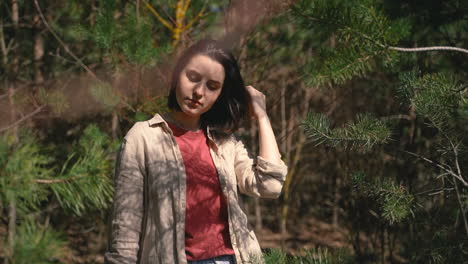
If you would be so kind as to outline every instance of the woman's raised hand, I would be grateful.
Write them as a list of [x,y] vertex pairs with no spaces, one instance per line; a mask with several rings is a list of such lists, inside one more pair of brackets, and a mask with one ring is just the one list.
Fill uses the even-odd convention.
[[248,85],[250,86],[246,86],[246,88],[251,97],[250,108],[250,112],[251,116],[257,119],[259,119],[267,116],[266,109],[266,96],[261,92],[256,89],[252,86]]
[[266,111],[266,96],[255,88],[251,86],[246,86],[246,88],[251,97],[250,110],[251,116],[257,119],[257,122],[259,130],[259,155],[266,160],[277,164],[281,163],[281,157],[275,137],[271,124]]

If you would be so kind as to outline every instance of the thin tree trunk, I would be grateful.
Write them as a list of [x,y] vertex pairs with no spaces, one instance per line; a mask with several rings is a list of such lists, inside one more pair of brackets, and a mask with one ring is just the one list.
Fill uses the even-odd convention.
[[2,53],[2,63],[4,68],[6,69],[8,62],[8,52],[6,46],[4,34],[3,27],[3,22],[0,17],[0,49]]
[[[7,76],[14,80],[12,80],[9,86],[9,93],[10,115],[10,122],[14,123],[16,119],[16,113],[14,101],[15,85],[16,81],[12,78],[16,78],[18,71],[18,61],[19,61],[17,48],[14,52],[11,67],[12,65],[12,71],[11,69],[12,76]],[[18,29],[19,17],[18,4],[17,0],[11,0],[11,12],[12,22],[14,26],[14,37],[16,41],[18,38]],[[13,129],[13,134],[16,142],[17,140],[17,129],[16,125]]]
[[384,264],[385,264],[385,228],[382,223],[381,228],[381,235],[380,239],[381,245],[381,263]]
[[[17,39],[18,33],[19,15],[18,8],[18,4],[17,0],[11,0],[11,10],[12,24],[13,22],[15,34],[14,35],[15,39]],[[12,65],[12,71],[13,73],[17,73],[18,71],[18,56],[14,56],[13,58]]]
[[[17,213],[16,208],[16,202],[14,199],[9,202],[8,209],[8,255],[5,259],[5,264],[9,264],[9,260],[12,256],[15,244],[16,228]],[[16,116],[15,107],[13,99],[14,91],[14,87],[10,85],[9,92],[10,116],[11,122],[14,123]],[[18,136],[17,125],[12,128],[12,133],[14,138],[15,144],[18,140]]]
[[114,110],[112,114],[112,123],[111,127],[112,131],[112,138],[113,140],[117,140],[118,139],[119,131],[119,121],[118,114],[117,110]]
[[140,0],[136,0],[136,14],[137,20],[139,23],[140,15]]
[[11,200],[9,204],[8,211],[8,249],[9,256],[5,259],[5,263],[8,264],[8,262],[9,258],[13,257],[13,251],[15,246],[16,226],[17,213],[15,200]]
[[[287,233],[287,228],[286,224],[289,207],[289,181],[287,181],[283,190],[283,195],[282,204],[279,227],[280,227],[281,241],[281,247],[284,251],[285,247],[285,241]],[[280,94],[281,98],[280,105],[281,127],[281,135],[282,141],[280,146],[281,152],[287,154],[287,146],[286,142],[287,132],[286,107],[286,100],[285,96],[286,90],[284,83],[283,83]]]
[[254,199],[255,221],[255,228],[256,232],[261,232],[261,231],[263,227],[263,220],[262,216],[260,199],[256,197]]
[[[290,205],[291,193],[297,181],[301,178],[298,174],[298,166],[300,158],[301,158],[302,150],[306,142],[306,138],[302,130],[295,131],[294,127],[297,125],[295,121],[297,117],[304,118],[308,110],[311,92],[307,90],[304,97],[301,93],[299,89],[296,89],[294,95],[290,95],[294,98],[299,97],[301,98],[301,103],[300,108],[290,107],[289,117],[296,117],[287,122],[286,109],[286,93],[287,85],[283,84],[281,92],[281,105],[280,109],[282,133],[281,151],[284,153],[289,169],[283,189],[283,195],[280,219],[279,223],[281,235],[281,248],[285,249],[285,242],[288,231],[287,228],[287,222]],[[293,137],[287,133],[294,134],[294,149],[292,145]],[[303,114],[299,115],[301,108]]]
[[340,196],[341,178],[340,176],[345,173],[346,165],[345,163],[343,167],[342,161],[338,160],[337,163],[337,173],[334,174],[332,185],[333,183],[333,186],[332,217],[332,224],[335,229],[338,227],[339,217],[339,212],[340,206],[339,208]]
[[335,229],[338,227],[339,213],[339,209],[340,209],[339,205],[340,197],[340,191],[341,179],[338,174],[336,174],[334,188],[333,204],[332,219],[332,224]]
[[42,35],[40,31],[40,25],[41,21],[39,15],[35,15],[33,19],[33,25],[35,25],[36,31],[34,38],[34,82],[36,87],[37,87],[43,84],[44,80],[41,68],[42,64],[42,60],[44,53],[44,40]]
[[468,222],[466,217],[466,213],[465,212],[463,203],[460,197],[460,193],[458,187],[458,183],[457,178],[456,180],[454,176],[454,188],[455,186],[457,200],[459,204],[460,209],[461,217],[463,221],[465,231],[468,237]]
[[[261,204],[259,198],[255,197],[254,200],[255,221],[255,229],[258,233],[262,230],[263,226],[263,222],[261,208]],[[256,155],[255,151],[258,149],[257,138],[257,130],[256,121],[252,121],[251,124],[249,131],[250,133],[251,142],[252,150],[255,153],[252,153],[255,157]]]

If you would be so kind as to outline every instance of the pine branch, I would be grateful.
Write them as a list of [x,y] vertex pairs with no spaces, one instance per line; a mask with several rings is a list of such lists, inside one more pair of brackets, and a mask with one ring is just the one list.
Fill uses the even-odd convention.
[[[386,178],[382,180],[366,180],[366,175],[362,172],[357,172],[352,175],[352,183],[361,195],[373,198],[378,202],[378,206],[381,212],[380,216],[390,224],[398,223],[405,219],[409,216],[414,214],[415,200],[414,195],[410,194],[406,188]],[[377,217],[380,215],[376,214],[374,215]]]
[[35,179],[43,177],[47,178],[51,176],[53,171],[50,167],[51,163],[51,159],[40,152],[41,147],[37,142],[34,136],[25,130],[21,130],[18,136],[18,141],[10,140],[8,134],[5,134],[0,137],[0,178],[2,179],[0,182],[0,199],[7,204],[14,204],[15,210],[19,216],[23,215],[32,210],[37,210],[41,202],[47,199],[48,191],[47,189],[34,183]]
[[[460,193],[458,189],[458,184],[455,182],[454,186],[456,191],[457,199],[461,211],[465,229],[467,236],[468,234],[468,222],[463,203],[462,202],[460,197]],[[453,150],[455,159],[455,163],[458,175],[459,175],[459,177],[463,179],[460,166],[459,164],[458,155],[458,146],[459,145],[455,146],[452,141],[450,141],[451,146]]]
[[46,184],[59,183],[65,183],[74,180],[75,177],[69,177],[71,178],[61,179],[36,179],[35,181],[38,183]]
[[202,9],[188,24],[187,22],[187,25],[183,28],[183,32],[184,31],[188,29],[196,22],[202,18],[205,14],[204,12],[206,8],[204,5]]
[[458,175],[449,168],[448,165],[442,164],[429,159],[421,155],[412,152],[406,151],[402,151],[404,152],[425,161],[430,164],[443,170],[451,175],[457,179],[462,183],[464,187],[468,187],[468,182],[465,181],[462,177]]
[[75,153],[79,154],[76,159],[74,155],[71,155],[63,167],[58,179],[41,179],[39,183],[48,183],[62,208],[70,211],[79,216],[84,212],[92,208],[104,209],[108,206],[112,193],[112,185],[108,176],[111,167],[110,160],[105,151],[110,146],[110,141],[109,137],[98,129],[94,124],[86,128],[83,135],[78,142],[74,144]]
[[25,219],[18,227],[18,233],[14,249],[13,250],[12,263],[51,263],[56,262],[52,260],[62,258],[67,254],[66,247],[67,242],[66,241],[61,233],[54,231],[47,227],[38,225],[33,219]]
[[447,51],[456,51],[466,53],[468,53],[468,50],[463,48],[446,46],[438,46],[426,47],[412,48],[408,48],[398,47],[388,46],[389,49],[398,51],[407,52],[415,52],[434,51],[442,50]]
[[144,1],[146,7],[153,13],[160,22],[169,29],[169,30],[174,31],[174,27],[166,20],[150,5],[146,0],[143,0],[143,3]]
[[324,144],[324,143],[334,147],[339,146],[343,146],[344,148],[355,149],[358,147],[362,147],[364,151],[370,150],[374,145],[386,143],[390,137],[390,132],[383,121],[379,120],[368,115],[359,115],[357,118],[357,122],[349,124],[342,128],[330,129],[330,122],[326,116],[322,114],[309,113],[303,124],[305,132],[314,141],[316,141],[316,145]]
[[374,38],[371,37],[364,33],[349,26],[349,24],[343,23],[339,23],[340,19],[322,19],[319,17],[315,17],[311,15],[305,15],[300,9],[299,12],[295,12],[298,14],[304,19],[317,22],[324,24],[333,25],[339,29],[340,28],[349,32],[351,32],[358,36],[359,36],[368,41],[381,47],[382,48],[387,49],[404,52],[414,52],[437,51],[441,50],[444,51],[455,51],[464,53],[468,53],[468,50],[464,48],[448,46],[434,46],[413,48],[409,48],[394,46],[387,45],[382,43]]

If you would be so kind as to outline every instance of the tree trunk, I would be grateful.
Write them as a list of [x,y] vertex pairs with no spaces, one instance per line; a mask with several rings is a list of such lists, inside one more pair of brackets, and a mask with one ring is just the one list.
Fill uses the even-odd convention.
[[[281,239],[281,247],[284,251],[285,247],[285,241],[287,233],[287,227],[286,225],[289,208],[289,182],[287,178],[283,191],[283,195],[281,212],[279,225],[280,229]],[[283,82],[280,94],[281,98],[280,105],[281,127],[281,137],[282,141],[280,145],[281,152],[287,155],[287,146],[286,142],[287,132],[286,107],[286,100],[285,95],[286,91],[286,87]]]
[[116,109],[115,108],[112,114],[112,123],[111,127],[112,131],[112,138],[113,140],[117,140],[118,139],[119,131],[119,122],[118,113]]
[[41,33],[41,29],[40,25],[41,21],[39,15],[34,15],[33,20],[33,26],[34,24],[36,30],[34,38],[34,53],[33,51],[34,57],[34,83],[36,87],[40,86],[43,84],[44,80],[41,68],[42,66],[42,60],[44,53],[44,41],[43,37]]
[[[9,202],[8,207],[8,249],[8,253],[9,253],[5,259],[5,263],[8,264],[10,259],[13,255],[13,252],[15,244],[16,230],[17,210],[16,206],[16,202],[14,199]],[[8,76],[7,79],[13,79],[8,85],[8,96],[10,108],[10,122],[14,123],[16,119],[16,112],[14,100],[15,86],[16,81],[13,78],[16,78],[18,71],[18,64],[19,60],[17,48],[13,54],[13,59],[11,65],[12,69],[10,71],[12,75]],[[18,29],[19,17],[18,4],[17,0],[11,0],[11,12],[12,22],[14,26],[14,36],[15,40],[18,40]],[[15,144],[18,140],[18,130],[16,125],[12,129],[12,134],[14,138]]]
[[[255,220],[255,230],[258,232],[262,231],[263,223],[261,208],[261,204],[259,198],[254,198],[254,202]],[[252,121],[251,124],[249,131],[250,133],[251,143],[253,155],[256,156],[256,155],[258,153],[254,152],[258,150],[257,137],[257,131],[256,121]]]
[[8,251],[7,258],[5,258],[5,263],[8,264],[9,259],[14,256],[13,255],[15,245],[16,227],[16,223],[17,215],[15,199],[9,202],[8,213]]
[[8,52],[6,46],[3,28],[3,19],[2,21],[0,17],[0,49],[2,53],[2,64],[5,70],[6,68],[7,70],[8,58]]
[[[8,207],[8,253],[5,259],[5,264],[8,264],[9,258],[13,257],[13,252],[15,244],[16,228],[17,213],[16,206],[16,201],[14,199],[9,202]],[[9,88],[9,94],[10,116],[10,122],[14,123],[16,118],[15,104],[14,103],[13,96],[15,91],[12,85]],[[12,134],[14,138],[15,144],[18,140],[18,131],[17,126],[13,126],[12,130]]]
[[341,180],[340,175],[336,174],[335,174],[335,178],[333,196],[333,200],[332,219],[332,224],[335,229],[338,227],[339,215],[340,208],[339,204],[340,200],[340,192]]
[[[12,22],[14,26],[14,38],[17,39],[18,35],[19,14],[18,9],[18,4],[17,0],[11,0],[11,12]],[[18,71],[18,56],[13,56],[12,67],[12,71],[13,73],[17,73]]]

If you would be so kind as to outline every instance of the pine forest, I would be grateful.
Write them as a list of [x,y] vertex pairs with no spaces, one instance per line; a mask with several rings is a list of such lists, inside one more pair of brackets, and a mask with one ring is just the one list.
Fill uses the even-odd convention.
[[[117,155],[124,136],[135,123],[168,111],[167,100],[174,63],[183,50],[198,40],[206,38],[225,39],[237,59],[244,81],[266,95],[267,109],[283,160],[289,169],[279,199],[260,199],[241,195],[242,206],[259,240],[266,263],[453,263],[468,263],[468,1],[464,0],[202,0],[0,0],[0,264],[104,263],[104,253],[108,244],[110,214],[114,193],[113,178]],[[254,157],[258,150],[258,126],[253,120],[236,132]]]

